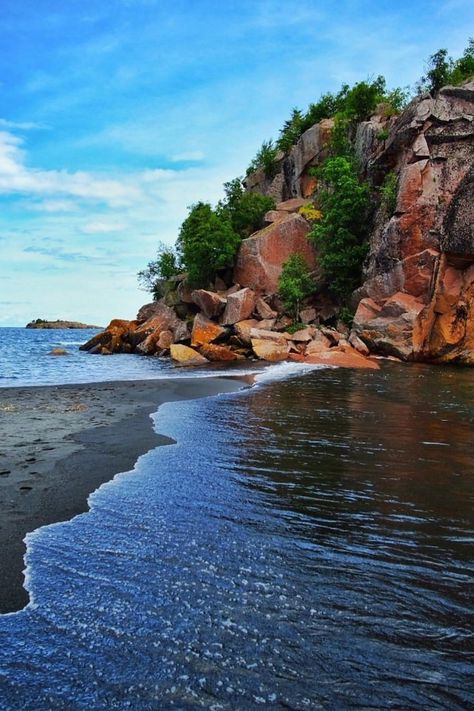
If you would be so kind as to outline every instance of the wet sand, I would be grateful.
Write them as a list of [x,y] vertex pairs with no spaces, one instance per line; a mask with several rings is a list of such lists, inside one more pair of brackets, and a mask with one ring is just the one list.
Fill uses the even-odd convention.
[[170,443],[169,439],[154,433],[150,416],[164,402],[196,398],[237,390],[243,386],[243,379],[215,377],[149,381],[96,383],[92,384],[0,389],[0,613],[19,610],[27,604],[28,596],[23,587],[23,575],[25,546],[23,542],[26,533],[46,524],[67,520],[87,510],[87,499],[90,493],[119,472],[131,470],[139,456],[155,446]]

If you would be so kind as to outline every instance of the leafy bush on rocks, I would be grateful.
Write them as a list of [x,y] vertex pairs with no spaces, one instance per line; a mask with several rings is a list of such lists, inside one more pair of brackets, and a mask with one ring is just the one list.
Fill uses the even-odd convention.
[[293,253],[283,265],[279,281],[279,294],[288,313],[294,317],[297,322],[299,321],[299,314],[301,301],[315,290],[315,284],[305,259],[304,256],[298,253]]
[[397,202],[398,182],[398,175],[392,171],[387,173],[380,189],[381,199],[381,203],[387,216],[390,217],[394,214]]
[[474,76],[474,37],[471,37],[463,54],[457,61],[448,55],[448,50],[444,48],[440,49],[429,57],[426,68],[426,73],[420,80],[417,87],[419,93],[426,91],[436,95],[444,85],[459,85],[464,81]]
[[180,271],[179,267],[178,258],[173,247],[160,243],[158,247],[156,258],[148,263],[146,268],[138,272],[138,281],[141,287],[153,294],[155,299],[159,299],[162,294],[161,286],[163,281],[169,279],[174,276]]
[[261,168],[264,171],[265,175],[268,179],[272,179],[276,175],[277,169],[277,163],[276,158],[278,151],[278,147],[274,144],[272,139],[263,142],[261,147],[247,169],[247,175]]
[[267,212],[275,208],[275,202],[273,198],[264,195],[260,193],[250,192],[245,192],[240,178],[236,178],[231,181],[224,183],[225,199],[219,202],[218,207],[219,212],[223,215],[227,215],[235,232],[242,238],[246,238],[251,234],[264,226],[264,217]]
[[233,265],[233,262],[241,240],[238,234],[234,231],[229,216],[222,211],[213,209],[209,203],[199,202],[190,208],[189,215],[182,224],[177,242],[177,246],[183,267],[187,271],[189,285],[195,287],[206,287],[212,282],[219,270]]
[[323,218],[314,226],[311,236],[319,252],[319,261],[327,286],[341,302],[345,302],[356,287],[360,284],[362,264],[367,252],[368,218],[370,200],[368,184],[360,180],[354,162],[344,156],[329,158],[318,171],[318,175],[323,185],[319,198]]

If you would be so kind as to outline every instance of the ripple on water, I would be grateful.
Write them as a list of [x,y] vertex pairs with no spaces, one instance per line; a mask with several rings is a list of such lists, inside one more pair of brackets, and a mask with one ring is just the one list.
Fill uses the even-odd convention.
[[[44,528],[28,536],[28,585],[33,602],[24,612],[4,617],[0,624],[0,700],[7,709],[59,709],[256,708],[263,704],[296,709],[397,708],[468,709],[474,697],[466,682],[473,670],[467,655],[470,617],[469,584],[471,572],[468,543],[472,532],[472,376],[460,374],[458,383],[450,381],[451,402],[443,403],[443,375],[439,370],[389,367],[378,373],[326,370],[218,398],[163,406],[156,417],[157,428],[178,442],[152,451],[140,459],[134,472],[123,474],[93,493],[90,512],[68,522]],[[432,460],[419,466],[422,441],[445,441],[451,446],[433,449]],[[445,425],[431,415],[434,408],[445,416]]]

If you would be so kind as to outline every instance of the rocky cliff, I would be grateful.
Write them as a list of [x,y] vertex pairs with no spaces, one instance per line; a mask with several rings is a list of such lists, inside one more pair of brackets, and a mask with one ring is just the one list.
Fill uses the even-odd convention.
[[[387,215],[385,206],[379,202],[371,233],[368,258],[364,270],[364,281],[353,297],[355,330],[372,352],[412,360],[474,364],[474,81],[460,86],[442,88],[436,98],[426,95],[415,99],[399,118],[384,119],[383,111],[357,126],[353,142],[364,173],[376,193],[387,173],[392,172],[397,176],[396,208],[393,215]],[[332,120],[325,120],[305,132],[287,156],[279,156],[278,173],[270,182],[260,170],[247,178],[247,189],[264,192],[280,199],[311,196],[317,189],[316,180],[309,175],[309,168],[319,165],[327,156],[326,148],[332,127]]]
[[[286,155],[279,153],[271,179],[260,169],[246,177],[245,189],[273,196],[279,205],[265,216],[268,226],[242,241],[233,273],[226,283],[218,278],[213,290],[190,290],[183,275],[169,282],[162,302],[145,306],[133,322],[116,321],[83,347],[96,353],[137,352],[148,354],[171,354],[177,361],[193,364],[218,360],[233,360],[248,356],[272,360],[292,359],[348,365],[370,365],[369,354],[409,360],[474,364],[474,81],[457,87],[445,87],[434,97],[427,95],[416,98],[401,115],[387,118],[383,106],[372,118],[353,127],[352,140],[365,179],[370,183],[374,206],[367,257],[362,283],[351,299],[355,315],[351,332],[337,319],[338,307],[326,288],[307,299],[301,320],[305,327],[291,334],[291,320],[285,316],[277,292],[282,265],[294,251],[302,253],[318,281],[318,257],[307,238],[311,229],[304,207],[318,204],[318,184],[310,169],[326,160],[334,121],[326,119],[308,129]],[[381,198],[380,188],[389,174],[393,181],[393,206],[390,210]]]
[[[395,123],[384,146],[379,148],[370,140],[366,143],[367,173],[374,185],[380,184],[381,176],[392,170],[398,175],[398,190],[394,215],[386,221],[381,206],[376,216],[365,273],[365,281],[354,297],[359,301],[354,323],[359,335],[373,351],[394,354],[404,359],[474,364],[474,82],[458,87],[444,87],[435,98],[425,96],[414,102]],[[370,132],[370,124],[359,127],[361,134]]]

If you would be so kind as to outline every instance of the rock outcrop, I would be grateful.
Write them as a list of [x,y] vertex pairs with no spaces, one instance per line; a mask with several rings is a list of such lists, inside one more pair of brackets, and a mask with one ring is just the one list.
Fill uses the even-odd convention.
[[[317,282],[319,276],[317,255],[308,238],[312,220],[321,218],[317,208],[317,182],[309,170],[326,159],[333,121],[325,120],[307,130],[287,155],[277,155],[275,176],[270,179],[260,170],[246,177],[246,188],[273,196],[278,205],[265,216],[268,226],[242,241],[232,276],[228,271],[217,278],[214,288],[192,290],[183,274],[169,281],[162,301],[144,306],[133,321],[113,320],[104,332],[98,334],[82,347],[93,353],[133,352],[157,356],[169,355],[178,362],[190,365],[255,357],[272,362],[287,359],[345,367],[379,367],[370,354],[398,359],[474,365],[474,81],[458,87],[444,87],[435,98],[427,94],[414,100],[400,116],[388,117],[383,105],[369,121],[361,122],[353,131],[352,139],[364,175],[372,189],[374,215],[362,286],[353,294],[354,321],[352,331],[337,319],[340,308],[327,289],[321,289],[300,306],[301,327],[295,332],[278,296],[278,282],[284,262],[296,251],[303,255]],[[382,199],[381,186],[391,176],[392,200]],[[316,192],[316,203],[307,199]]]
[[[257,299],[252,289],[246,288],[227,291],[227,303],[226,310],[230,309],[231,316],[216,316],[212,320],[199,311],[190,319],[184,321],[177,318],[175,311],[161,302],[148,304],[141,308],[136,319],[131,321],[115,319],[109,325],[106,330],[96,335],[80,348],[94,354],[131,353],[152,356],[169,356],[180,366],[199,366],[211,362],[233,362],[248,358],[277,362],[293,357],[309,363],[338,364],[353,367],[378,367],[363,354],[364,345],[353,332],[350,337],[355,340],[353,347],[345,339],[345,333],[326,327],[319,328],[314,324],[297,329],[293,334],[285,330],[292,324],[292,320],[278,312],[272,310],[263,299]],[[251,317],[229,323],[243,314]],[[358,356],[351,359],[346,355],[350,351]],[[271,314],[276,318],[261,318]],[[219,324],[218,319],[225,321],[226,325]]]
[[240,285],[248,287],[260,294],[275,294],[278,290],[278,280],[281,273],[282,266],[292,253],[298,252],[304,256],[311,270],[316,268],[316,257],[314,249],[308,240],[308,234],[311,228],[308,222],[300,214],[287,213],[285,217],[275,222],[248,238],[243,240],[237,258],[234,274],[234,278]]
[[414,101],[394,124],[385,145],[368,147],[367,174],[376,186],[388,170],[398,174],[398,188],[395,211],[392,216],[384,215],[383,204],[379,209],[371,242],[364,283],[355,296],[360,299],[355,318],[355,325],[359,336],[372,351],[392,354],[404,359],[472,364],[474,360],[472,334],[474,315],[473,282],[474,266],[474,81],[459,87],[444,87],[435,99],[428,95]]
[[50,321],[42,319],[35,319],[27,324],[25,328],[32,329],[44,329],[48,330],[55,329],[72,329],[76,330],[89,329],[97,329],[101,328],[101,326],[85,324],[80,322],[64,320],[59,320]]

